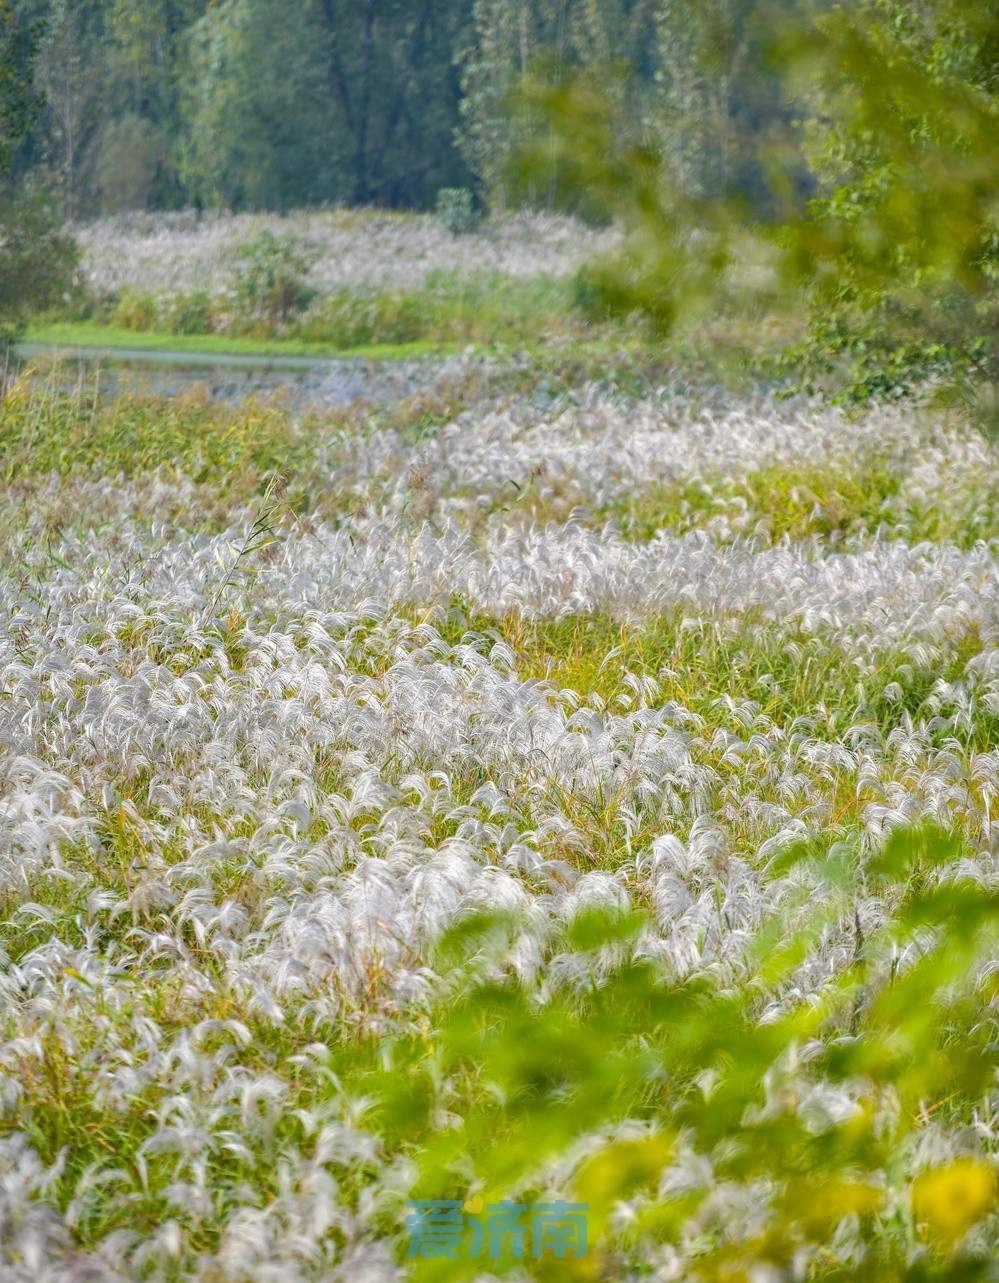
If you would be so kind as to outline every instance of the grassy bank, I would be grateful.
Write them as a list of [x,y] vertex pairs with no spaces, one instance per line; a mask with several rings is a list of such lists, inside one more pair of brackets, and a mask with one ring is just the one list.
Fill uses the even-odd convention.
[[144,344],[180,349],[175,340],[194,341],[193,350],[316,355],[398,347],[411,352],[461,346],[515,346],[543,344],[554,337],[585,338],[593,327],[576,306],[573,281],[549,277],[523,279],[492,272],[470,274],[435,272],[420,285],[410,288],[370,286],[318,290],[295,276],[273,286],[237,274],[210,289],[147,292],[127,285],[108,294],[83,293],[71,306],[37,318],[31,337],[38,341],[133,345],[131,336],[142,335]]
[[460,349],[459,343],[428,340],[418,340],[402,343],[370,343],[348,347],[338,347],[330,342],[295,338],[261,338],[220,334],[181,335],[159,330],[146,331],[92,321],[41,322],[30,326],[23,336],[23,343],[55,346],[61,348],[121,349],[261,357],[353,357],[367,359],[404,359],[428,355],[445,355]]

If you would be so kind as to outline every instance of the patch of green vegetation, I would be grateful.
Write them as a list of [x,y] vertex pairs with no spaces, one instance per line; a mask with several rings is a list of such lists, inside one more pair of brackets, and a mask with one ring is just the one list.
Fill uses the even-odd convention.
[[7,481],[27,473],[67,473],[77,468],[98,468],[107,474],[135,475],[169,465],[179,466],[194,479],[224,485],[230,477],[256,478],[302,469],[311,463],[315,450],[306,427],[299,428],[286,408],[274,402],[246,402],[234,409],[198,396],[166,398],[127,396],[106,400],[82,392],[38,391],[22,382],[4,402],[4,430],[0,443],[0,472]]
[[986,477],[980,486],[937,496],[932,503],[902,494],[904,472],[886,460],[872,459],[867,465],[798,467],[774,464],[735,478],[673,482],[630,493],[625,498],[596,510],[592,517],[600,523],[614,519],[626,539],[643,542],[665,531],[678,536],[696,529],[712,528],[716,534],[749,535],[772,542],[816,537],[833,546],[849,537],[869,537],[878,532],[912,542],[944,540],[965,548],[999,536],[999,495]]
[[562,279],[543,277],[517,278],[495,273],[466,274],[432,272],[421,289],[401,291],[371,291],[341,290],[318,299],[307,312],[290,324],[290,332],[306,340],[325,339],[345,348],[370,343],[426,341],[494,346],[545,344],[554,337],[584,337],[589,327],[573,307],[569,284]]
[[[634,679],[653,679],[657,686],[644,697],[651,707],[674,701],[714,727],[732,722],[730,702],[753,701],[760,717],[784,727],[798,717],[813,719],[819,733],[835,736],[865,718],[887,733],[908,717],[936,717],[941,710],[930,703],[938,686],[962,681],[969,661],[983,650],[983,641],[973,629],[952,639],[931,669],[923,666],[904,651],[891,651],[863,660],[827,639],[794,626],[747,615],[737,620],[685,619],[679,612],[632,624],[601,613],[546,620],[463,614],[460,604],[440,626],[443,636],[455,643],[466,633],[502,638],[515,652],[517,674],[523,679],[543,680],[581,700],[612,708],[635,703]],[[999,733],[999,716],[980,704],[969,723],[948,724],[940,731],[982,752],[993,746]]]
[[682,482],[641,491],[600,511],[599,517],[617,519],[626,538],[648,541],[664,528],[679,534],[702,526],[710,519],[732,511],[748,513],[753,520],[750,528],[760,528],[776,541],[786,536],[795,539],[816,535],[831,541],[852,533],[872,531],[890,517],[888,506],[900,487],[899,474],[885,462],[872,461],[862,474],[833,466],[813,467],[791,467],[775,464],[714,485],[706,482]]
[[[72,880],[49,873],[30,881],[30,895],[26,898],[23,886],[0,895],[0,959],[5,958],[15,964],[32,949],[42,946],[53,934],[53,925],[57,923],[61,939],[79,948],[84,942],[81,926],[86,907],[86,897],[94,885],[85,868],[74,869]],[[73,866],[73,857],[71,851],[66,856],[69,866]]]
[[65,476],[78,470],[137,477],[163,469],[177,469],[205,489],[204,526],[225,522],[232,509],[261,495],[279,477],[281,506],[294,511],[319,510],[331,521],[347,517],[363,501],[353,488],[340,486],[321,465],[321,455],[336,435],[388,427],[417,437],[433,431],[482,395],[492,376],[474,372],[401,399],[377,413],[363,402],[333,410],[298,412],[279,396],[251,398],[236,406],[214,401],[198,390],[177,397],[132,394],[103,398],[92,380],[67,391],[56,386],[38,387],[32,379],[23,379],[4,400],[4,430],[0,437],[0,478],[6,482],[54,473]]

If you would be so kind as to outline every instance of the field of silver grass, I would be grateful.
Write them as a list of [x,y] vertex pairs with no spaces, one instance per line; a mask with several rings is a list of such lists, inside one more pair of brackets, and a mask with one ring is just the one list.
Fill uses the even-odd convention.
[[127,289],[150,294],[222,289],[229,284],[227,266],[231,249],[269,229],[317,252],[318,258],[310,274],[310,283],[321,292],[365,287],[420,288],[430,272],[497,272],[516,277],[565,276],[615,242],[615,233],[590,230],[565,217],[525,213],[491,219],[477,233],[456,237],[431,216],[373,211],[342,210],[325,212],[303,211],[285,216],[209,214],[199,218],[192,213],[123,215],[79,226],[73,230],[83,252],[83,269],[88,284],[99,297]]
[[[417,1179],[413,1155],[378,1131],[368,1098],[330,1059],[336,1044],[423,1028],[454,978],[440,965],[436,942],[470,914],[504,909],[518,925],[492,966],[551,995],[599,982],[609,958],[567,946],[564,926],[587,907],[642,908],[650,917],[630,948],[672,976],[739,990],[753,937],[802,891],[778,856],[803,836],[871,855],[898,826],[929,819],[962,837],[961,873],[992,889],[999,879],[999,569],[996,516],[999,456],[975,435],[899,408],[855,420],[821,407],[689,401],[664,389],[637,400],[589,387],[562,398],[493,398],[424,439],[400,429],[328,430],[317,438],[312,511],[285,514],[277,486],[207,529],[203,512],[225,506],[226,478],[79,473],[10,479],[0,530],[0,1274],[13,1280],[390,1280],[404,1277],[402,1207]],[[659,1192],[705,1186],[710,1195],[672,1237],[606,1266],[604,1277],[693,1278],[706,1241],[741,1243],[762,1231],[760,1190],[715,1180],[711,1158],[679,1143],[658,1176]],[[890,911],[872,888],[823,934],[762,1018],[819,997]],[[881,1172],[887,1207],[901,1207],[912,1170],[996,1147],[996,1093],[967,1122],[928,1112],[902,1173]],[[855,1093],[801,1080],[784,1064],[780,1089],[815,1127],[861,1110]],[[533,1186],[555,1196],[598,1137],[583,1133],[573,1151],[541,1166]],[[817,1259],[805,1246],[784,1272],[757,1270],[753,1279],[811,1278]],[[846,1216],[832,1255],[845,1270],[857,1259],[856,1225]],[[464,1125],[442,1080],[432,1119],[440,1132]],[[621,1225],[634,1223],[645,1193],[615,1208]]]

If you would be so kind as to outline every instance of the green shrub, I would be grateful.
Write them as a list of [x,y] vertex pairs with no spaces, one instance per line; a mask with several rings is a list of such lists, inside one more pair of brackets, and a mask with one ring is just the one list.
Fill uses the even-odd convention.
[[264,324],[270,333],[282,326],[294,315],[305,309],[316,295],[307,280],[307,273],[315,261],[316,253],[293,238],[277,235],[267,228],[258,236],[242,245],[236,253],[233,287],[237,310],[241,318],[256,324]]
[[454,235],[462,235],[474,232],[481,224],[481,214],[476,205],[472,192],[466,188],[443,188],[438,191],[435,213],[436,219]]
[[126,290],[122,292],[112,309],[109,318],[111,325],[140,332],[160,332],[173,335],[193,335],[213,333],[217,329],[217,305],[206,291],[197,291],[191,294],[149,295]]
[[336,347],[349,348],[381,343],[407,343],[429,337],[427,319],[420,294],[415,292],[379,292],[359,293],[342,289],[319,300],[295,326],[295,337],[306,341],[327,342]]
[[212,333],[217,329],[216,319],[217,309],[210,295],[204,291],[197,291],[191,294],[182,294],[166,296],[159,301],[157,328],[176,335],[194,335]]
[[843,287],[842,297],[821,308],[816,299],[810,302],[811,319],[804,338],[784,349],[777,357],[763,362],[763,368],[782,381],[787,394],[822,394],[841,404],[860,404],[870,401],[894,400],[907,396],[928,382],[948,384],[971,377],[977,379],[988,375],[996,360],[987,333],[988,318],[983,308],[970,309],[940,291],[935,297],[931,325],[925,306],[906,307],[890,296]]
[[111,312],[110,321],[112,325],[140,332],[155,331],[158,325],[158,307],[156,298],[151,295],[125,290],[120,295]]
[[574,275],[571,282],[571,298],[573,308],[588,319],[600,321],[609,319],[612,313],[611,309],[608,305],[603,288],[597,274],[589,267],[583,266]]
[[78,252],[75,242],[63,232],[61,219],[43,192],[27,189],[15,195],[0,190],[0,339],[5,340],[17,331],[31,313],[54,306],[71,295],[77,278]]

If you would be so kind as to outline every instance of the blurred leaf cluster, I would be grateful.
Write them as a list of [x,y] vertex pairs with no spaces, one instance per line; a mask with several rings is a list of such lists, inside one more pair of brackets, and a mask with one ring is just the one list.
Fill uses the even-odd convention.
[[[579,1277],[620,1278],[672,1248],[685,1264],[682,1277],[705,1279],[970,1279],[987,1277],[992,1256],[980,1234],[996,1210],[996,1174],[987,1131],[976,1123],[994,1107],[997,1069],[995,948],[999,937],[999,895],[961,873],[962,844],[941,830],[897,830],[876,855],[803,843],[775,858],[773,873],[795,883],[783,914],[746,943],[744,974],[737,985],[702,974],[672,976],[656,962],[647,923],[639,914],[585,910],[569,921],[556,947],[577,964],[574,982],[553,988],[516,980],[506,963],[519,928],[514,917],[484,913],[468,919],[440,941],[438,970],[452,978],[453,993],[427,1022],[427,1032],[378,1043],[363,1074],[354,1057],[351,1078],[387,1144],[407,1149],[415,1163],[412,1198],[534,1199],[568,1195],[588,1205],[592,1254]],[[807,1000],[798,979],[845,930],[854,946]],[[474,1278],[475,1260],[421,1261],[415,1278]],[[889,909],[875,927],[864,930],[853,906],[872,893]],[[953,1152],[936,1155],[924,1138],[935,1128],[947,1128]]]
[[677,116],[678,142],[672,149],[651,141],[592,70],[556,84],[538,79],[526,91],[529,108],[549,121],[552,137],[522,151],[518,163],[528,182],[554,165],[563,183],[605,203],[627,233],[621,253],[589,272],[580,290],[592,307],[644,314],[660,334],[710,314],[790,317],[797,337],[775,368],[784,383],[853,400],[901,395],[925,380],[993,382],[997,373],[997,214],[999,190],[999,5],[939,0],[913,5],[887,0],[851,0],[844,4],[795,7],[762,3],[732,8],[718,20],[731,37],[750,29],[742,45],[771,98],[765,124],[745,128],[735,113],[718,112],[707,126],[718,148],[733,150],[756,176],[756,190],[746,181],[693,182],[679,160],[686,124]]

